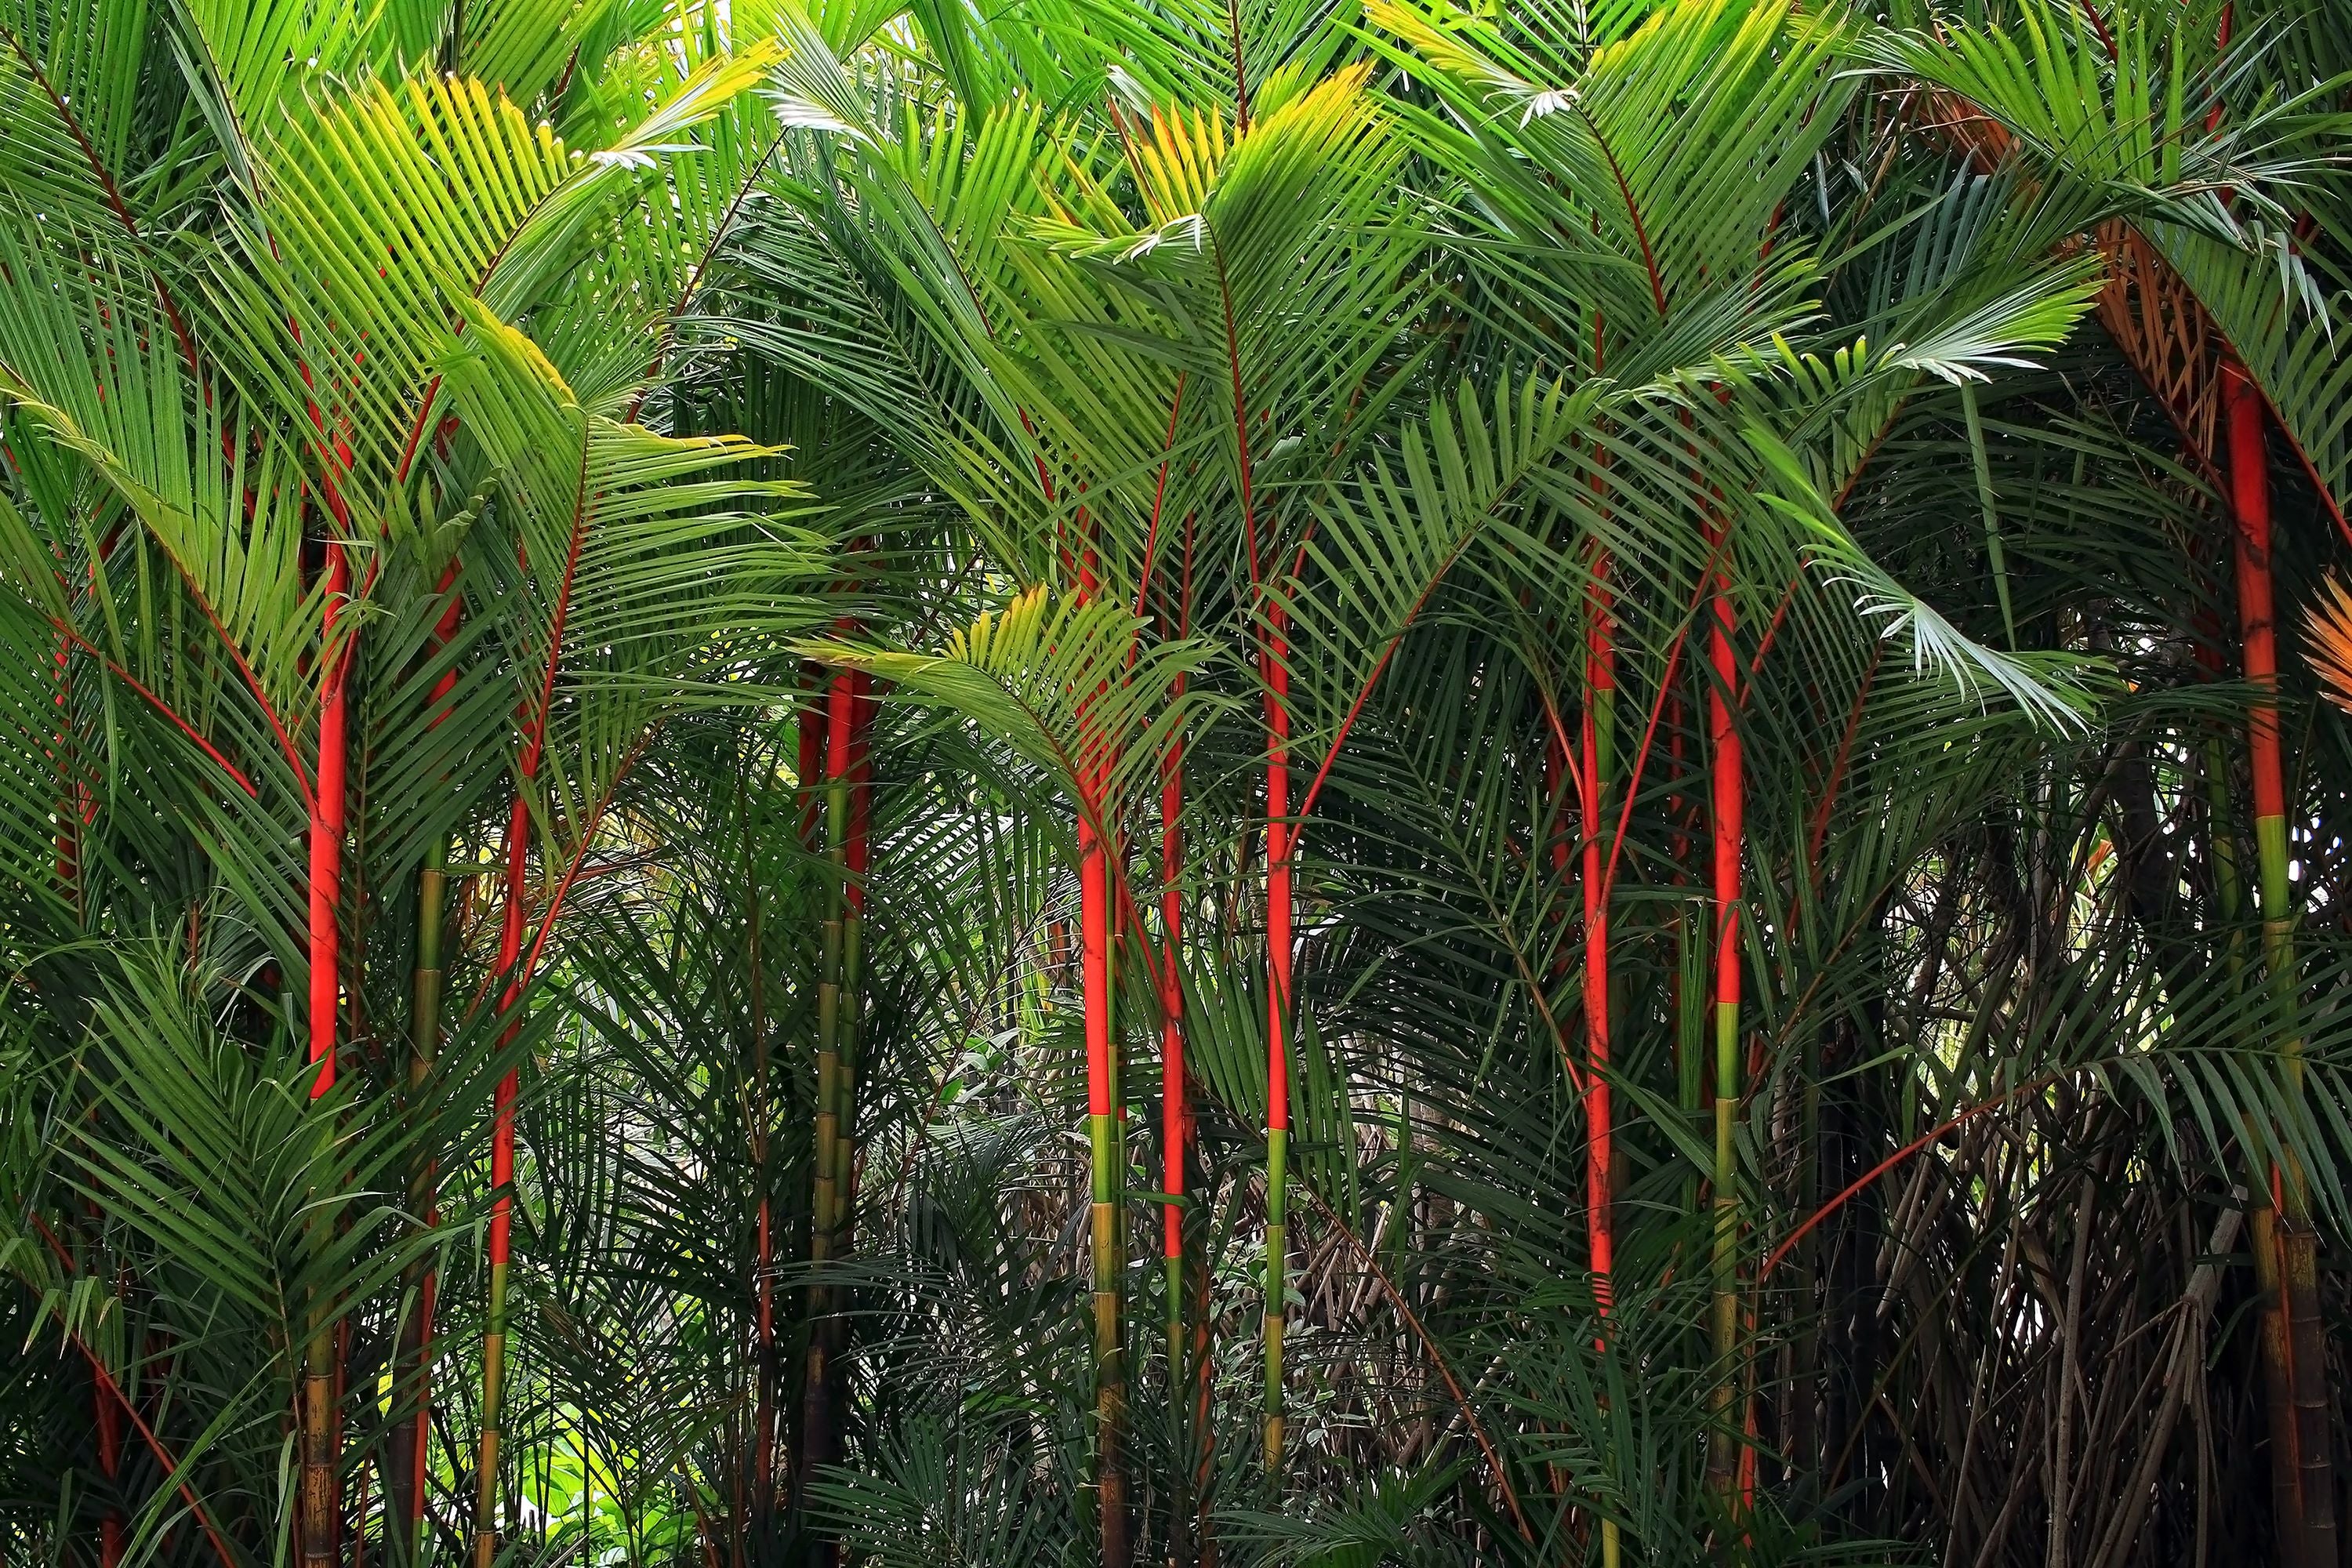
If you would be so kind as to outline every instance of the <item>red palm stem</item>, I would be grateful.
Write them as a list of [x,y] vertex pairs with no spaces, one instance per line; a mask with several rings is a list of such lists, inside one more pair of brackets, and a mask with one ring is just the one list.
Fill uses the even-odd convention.
[[337,621],[349,588],[348,559],[340,541],[330,541],[326,552],[326,601],[322,616],[320,667],[321,700],[319,726],[317,772],[309,833],[309,987],[310,1060],[316,1071],[310,1095],[315,1100],[335,1086],[337,1019],[340,993],[340,898],[341,847],[345,826],[345,781],[347,759],[346,652],[335,643]]

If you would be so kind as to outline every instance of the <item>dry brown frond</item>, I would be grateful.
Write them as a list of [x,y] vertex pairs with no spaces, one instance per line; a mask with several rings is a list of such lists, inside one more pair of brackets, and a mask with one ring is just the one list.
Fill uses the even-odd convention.
[[2331,572],[2305,616],[2305,657],[2320,681],[2324,694],[2334,705],[2352,712],[2352,594],[2339,578]]

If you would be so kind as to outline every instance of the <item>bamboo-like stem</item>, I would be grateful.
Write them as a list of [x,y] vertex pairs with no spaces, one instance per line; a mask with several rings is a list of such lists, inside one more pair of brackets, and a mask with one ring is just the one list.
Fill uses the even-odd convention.
[[752,1173],[757,1186],[754,1264],[756,1298],[752,1366],[755,1380],[752,1451],[753,1506],[761,1529],[772,1528],[774,1496],[774,1449],[779,1424],[774,1398],[777,1370],[774,1309],[774,1276],[770,1123],[770,1051],[766,1020],[761,870],[754,858],[748,783],[739,779],[737,800],[749,906],[747,921],[751,1079],[746,1100]]
[[[308,836],[309,1059],[314,1073],[309,1095],[315,1102],[335,1087],[341,991],[340,915],[348,751],[345,650],[336,643],[338,621],[351,585],[348,558],[340,540],[329,539],[325,553],[325,602],[321,619],[317,763]],[[334,1339],[331,1303],[322,1298],[310,1303],[310,1331],[298,1407],[301,1550],[306,1563],[325,1563],[335,1560],[339,1525]],[[331,1238],[333,1220],[329,1208],[315,1210],[309,1224],[323,1243]]]
[[[425,1498],[431,1406],[430,1362],[437,1290],[437,1274],[427,1258],[412,1268],[404,1293],[412,1303],[402,1324],[394,1365],[394,1410],[411,1412],[393,1427],[384,1471],[386,1546],[395,1568],[404,1568],[418,1557]],[[412,985],[408,1086],[411,1107],[420,1101],[437,1057],[445,980],[443,945],[447,894],[446,843],[436,839],[418,880],[417,934]],[[427,1229],[436,1223],[436,1173],[430,1158],[418,1158],[411,1173],[410,1210]],[[455,591],[458,568],[454,561],[445,570],[437,588],[448,600],[433,633],[435,652],[446,649],[458,626],[463,603]],[[428,729],[436,728],[446,719],[446,704],[457,683],[455,669],[437,679],[431,698]]]
[[[2233,543],[2244,675],[2251,689],[2248,733],[2263,954],[2281,1064],[2291,1095],[2303,1089],[2303,1042],[2295,1027],[2299,984],[2294,940],[2284,770],[2280,742],[2269,497],[2263,405],[2242,366],[2229,363],[2222,373],[2235,527]],[[2293,1568],[2334,1564],[2336,1552],[2324,1338],[2315,1279],[2315,1241],[2303,1173],[2288,1159],[2272,1171],[2273,1204],[2254,1211],[2254,1243],[2258,1270],[2266,1263],[2263,1347],[2273,1433],[2273,1486],[2284,1562]]]
[[852,918],[851,817],[852,739],[858,709],[858,672],[843,668],[835,675],[828,696],[824,766],[825,840],[831,873],[821,937],[817,1009],[817,1079],[814,1145],[810,1257],[814,1273],[808,1291],[808,1342],[803,1373],[802,1439],[803,1482],[821,1466],[837,1458],[837,1430],[834,1403],[833,1287],[823,1272],[840,1238],[844,1168],[842,1121],[845,1078],[845,1018]]
[[[483,1362],[480,1443],[478,1461],[474,1552],[475,1568],[491,1568],[496,1554],[500,1430],[505,1386],[505,1361],[518,1069],[510,1066],[499,1081],[495,1095],[491,1180],[494,1194],[487,1247],[489,1274]],[[500,1038],[501,1050],[510,1047],[520,1030],[520,1007],[523,988],[521,942],[527,896],[526,862],[530,820],[525,791],[536,772],[537,748],[525,748],[522,777],[511,802],[506,837],[507,882],[499,950],[499,971],[507,977],[500,1009],[509,1018]]]
[[[1739,920],[1744,839],[1744,757],[1736,719],[1740,668],[1733,646],[1736,617],[1730,568],[1718,551],[1711,607],[1709,719],[1713,819],[1713,899],[1715,920],[1715,1047],[1712,1283],[1711,1342],[1719,1377],[1711,1397],[1718,1426],[1710,1446],[1709,1479],[1727,1506],[1731,1500],[1737,1444],[1729,1430],[1740,1312],[1738,1270],[1739,1213],[1735,1133],[1741,1089]],[[1721,529],[1710,523],[1711,542],[1720,542]]]
[[[408,1413],[393,1429],[384,1474],[387,1547],[396,1568],[411,1561],[421,1547],[420,1528],[425,1502],[431,1401],[430,1371],[438,1275],[427,1259],[415,1266],[410,1284],[411,1305],[404,1321],[394,1363],[395,1410]],[[409,1088],[412,1105],[421,1098],[436,1059],[445,979],[443,944],[447,893],[446,852],[437,847],[418,877],[418,933],[412,991]],[[431,1161],[420,1158],[412,1175],[410,1204],[419,1224],[428,1228],[436,1223],[436,1174]]]
[[[848,804],[840,1026],[841,1065],[836,1111],[835,1170],[837,1221],[833,1241],[835,1257],[845,1255],[854,1244],[856,1190],[856,1092],[863,1036],[862,980],[867,878],[871,848],[872,782],[870,740],[877,702],[870,677],[860,674],[855,685],[846,746]],[[837,1362],[845,1322],[836,1315],[827,1329],[834,1336],[834,1359]]]

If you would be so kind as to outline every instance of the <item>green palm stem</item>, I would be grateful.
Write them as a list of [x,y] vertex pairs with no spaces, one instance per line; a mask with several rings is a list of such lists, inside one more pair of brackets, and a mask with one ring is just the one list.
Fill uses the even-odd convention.
[[[2264,962],[2278,1036],[2278,1053],[2292,1097],[2303,1094],[2303,1042],[2294,1024],[2298,1004],[2279,714],[2271,548],[2271,521],[2263,405],[2242,368],[2231,362],[2222,371],[2235,526],[2233,537],[2244,675],[2252,690],[2248,730]],[[2289,1568],[2334,1563],[2336,1556],[2324,1335],[2315,1279],[2315,1242],[2303,1173],[2290,1158],[2271,1170],[2272,1205],[2255,1209],[2253,1246],[2259,1271],[2267,1261],[2275,1278],[2262,1279],[2265,1307],[2264,1354],[2273,1425],[2273,1489]]]
[[[1607,830],[1609,784],[1613,776],[1616,692],[1615,656],[1606,553],[1595,556],[1589,593],[1585,682],[1587,697],[1581,719],[1581,796],[1584,806],[1581,884],[1586,945],[1583,982],[1587,1054],[1587,1185],[1590,1264],[1598,1314],[1605,1321],[1612,1305],[1613,1239],[1613,1126],[1610,1083],[1611,1035],[1609,888],[1602,841]],[[1601,1526],[1602,1568],[1617,1568],[1622,1549],[1617,1521],[1603,1517]]]
[[[391,1433],[385,1471],[387,1542],[397,1563],[415,1560],[425,1500],[431,1399],[430,1363],[438,1275],[427,1258],[415,1265],[406,1293],[412,1301],[402,1325],[394,1370],[396,1410],[407,1413]],[[446,850],[436,847],[419,875],[417,945],[412,984],[411,1042],[408,1084],[412,1105],[421,1099],[436,1058],[445,977],[443,950],[447,875]],[[410,1205],[421,1226],[436,1224],[436,1173],[430,1160],[419,1160],[412,1174]]]
[[1289,819],[1289,731],[1286,617],[1279,606],[1269,609],[1265,671],[1267,684],[1265,710],[1269,736],[1266,767],[1266,913],[1269,983],[1267,1023],[1267,1119],[1265,1303],[1264,1321],[1265,1460],[1269,1475],[1278,1475],[1283,1460],[1285,1421],[1282,1352],[1286,1297],[1286,1190],[1289,1109],[1286,1030],[1292,994],[1294,868],[1290,849],[1296,828]]
[[816,1087],[810,1250],[813,1276],[806,1299],[809,1327],[803,1379],[803,1455],[804,1478],[836,1457],[829,1321],[833,1310],[832,1288],[823,1276],[824,1266],[834,1257],[842,1214],[842,1106],[845,1100],[844,1002],[852,921],[850,918],[851,736],[856,710],[857,672],[843,668],[835,675],[830,688],[825,725],[824,814],[827,859],[831,872],[822,931],[816,1005]]
[[[474,1539],[474,1568],[490,1568],[496,1554],[501,1426],[506,1380],[506,1348],[518,1069],[510,1067],[499,1081],[494,1102],[491,1181],[494,1195],[487,1247],[488,1275]],[[526,745],[520,780],[511,802],[506,837],[507,883],[499,951],[499,971],[507,976],[500,1011],[509,1018],[499,1040],[502,1052],[512,1045],[520,1030],[520,1006],[523,989],[521,942],[527,891],[526,863],[530,821],[526,793],[537,772],[537,745]]]
[[[394,1363],[394,1410],[411,1412],[391,1433],[384,1475],[387,1542],[396,1565],[415,1560],[425,1498],[430,1416],[430,1357],[438,1279],[429,1259],[420,1259],[411,1271],[404,1293],[413,1303],[403,1321]],[[411,1002],[411,1042],[408,1085],[411,1106],[419,1103],[436,1060],[445,980],[443,947],[447,890],[446,843],[436,840],[418,879],[417,931]],[[435,1167],[429,1158],[420,1158],[411,1171],[410,1210],[426,1229],[437,1223]],[[454,592],[457,569],[454,560],[443,574],[438,590],[449,598],[432,637],[436,652],[445,649],[457,628],[462,603]],[[437,728],[446,717],[446,704],[457,681],[452,669],[437,679],[430,700],[429,728]]]
[[[308,837],[309,1054],[313,1074],[310,1095],[314,1101],[328,1094],[335,1084],[340,1001],[340,908],[348,758],[347,658],[335,641],[339,616],[350,587],[349,559],[338,539],[326,545],[317,762]],[[331,1303],[322,1295],[311,1302],[299,1410],[301,1540],[306,1563],[329,1563],[335,1557],[339,1519],[336,1493],[338,1437],[334,1320]],[[310,1224],[320,1247],[331,1245],[332,1212],[323,1205],[314,1210]]]
[[[737,805],[749,902],[747,925],[751,1069],[747,1103],[751,1168],[757,1190],[755,1226],[754,1401],[752,1453],[753,1506],[763,1521],[772,1519],[774,1494],[773,1457],[778,1421],[774,1399],[776,1372],[770,1114],[770,1048],[765,1008],[760,868],[753,853],[748,782],[739,773]],[[587,1470],[583,1452],[583,1486]]]
[[[836,1111],[835,1163],[836,1225],[832,1242],[835,1258],[845,1255],[853,1245],[856,1191],[856,1092],[863,1039],[862,980],[866,888],[871,847],[871,778],[870,739],[876,707],[872,678],[860,672],[856,684],[847,741],[849,806],[845,867],[840,1026],[841,1059]],[[836,1363],[844,1323],[836,1314],[828,1324]]]
[[[1733,645],[1735,613],[1728,564],[1717,563],[1711,598],[1709,724],[1712,755],[1715,1049],[1712,1276],[1714,1287],[1710,1342],[1721,1376],[1711,1397],[1719,1423],[1710,1448],[1709,1475],[1727,1504],[1731,1500],[1735,1445],[1728,1429],[1739,1331],[1738,1256],[1739,1219],[1735,1131],[1741,1090],[1739,913],[1742,896],[1741,866],[1744,845],[1744,760],[1735,714],[1740,672]],[[1722,528],[1709,524],[1710,542],[1720,550]]]

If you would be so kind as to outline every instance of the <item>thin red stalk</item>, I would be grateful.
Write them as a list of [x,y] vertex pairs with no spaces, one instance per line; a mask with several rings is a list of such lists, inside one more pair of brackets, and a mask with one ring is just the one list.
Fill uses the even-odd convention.
[[1830,1199],[1787,1235],[1768,1256],[1758,1272],[1759,1283],[1769,1277],[1803,1238],[1847,1203],[1895,1167],[1958,1127],[1982,1114],[2003,1106],[2021,1094],[2048,1085],[2064,1074],[2054,1071],[2032,1078],[1997,1096],[1965,1110],[1893,1152]]
[[1235,136],[1247,133],[1251,118],[1250,94],[1244,61],[1244,38],[1238,0],[1227,0],[1227,14],[1232,67],[1234,81]]
[[1846,771],[1885,644],[1874,642],[1870,663],[1857,690],[1839,747],[1809,828],[1807,843],[1810,877],[1818,877],[1819,861],[1832,812]]
[[257,790],[247,775],[230,762],[219,749],[166,701],[147,688],[120,664],[107,657],[64,621],[52,617],[51,624],[61,637],[99,659],[104,667],[203,751],[247,795],[257,799]]
[[1643,218],[1625,176],[1612,149],[1588,110],[1580,105],[1574,110],[1601,149],[1633,224],[1655,307],[1661,319],[1668,314],[1667,297]]
[[[67,1324],[65,1334],[88,1363],[102,1394],[112,1400],[123,1416],[128,1418],[166,1476],[180,1475],[180,1465],[117,1384],[106,1366],[78,1331]],[[225,1568],[241,1568],[238,1562],[218,1532],[184,1475],[175,1484],[175,1489],[207,1538]],[[75,1258],[37,1214],[26,1216],[68,1275],[81,1272]],[[39,1294],[39,1286],[20,1271],[18,1276]]]
[[1139,582],[1139,594],[1134,614],[1139,620],[1143,613],[1145,595],[1150,593],[1174,440],[1188,374],[1180,372],[1173,393],[1166,434],[1163,438],[1163,457],[1158,471]]
[[[205,616],[260,710],[293,774],[307,808],[313,790],[312,776],[282,718],[269,700],[260,681],[209,601],[197,585],[194,579],[174,558],[174,566]],[[141,688],[142,695],[160,708],[164,705]],[[246,785],[248,794],[253,793],[250,784]],[[244,774],[236,774],[243,784]]]
[[1387,641],[1374,666],[1355,694],[1300,803],[1288,847],[1295,855],[1297,837],[1302,837],[1318,795],[1355,723],[1405,636],[1468,543],[1465,536],[1431,574],[1395,632]]
[[1479,1449],[1523,1540],[1533,1542],[1532,1531],[1508,1473],[1486,1426],[1438,1342],[1369,1247],[1310,1185],[1302,1189],[1308,1201],[1335,1233],[1347,1242],[1424,1349]]
[[1791,606],[1796,590],[1801,581],[1801,571],[1792,576],[1785,588],[1764,634],[1748,663],[1747,674],[1750,681],[1756,676],[1779,633]]
[[[139,225],[121,194],[119,186],[90,140],[79,118],[72,112],[67,98],[58,92],[48,74],[14,28],[0,28],[26,75],[37,83],[75,141],[110,211],[134,242],[142,238]],[[150,280],[189,371],[202,382],[194,342],[171,292],[160,274],[149,267]],[[202,388],[207,406],[211,396],[208,385]]]
[[[1644,732],[1625,787],[1602,883],[1604,894],[1612,888],[1629,826],[1633,808],[1662,719],[1671,700],[1678,710],[1675,682],[1690,628],[1698,613],[1699,601],[1706,596],[1720,555],[1720,543],[1699,579],[1698,588],[1673,638],[1662,678],[1646,720]],[[1670,744],[1675,774],[1680,773],[1682,734],[1678,718],[1673,725]]]
[[[516,1011],[524,989],[526,965],[520,962],[529,825],[528,793],[536,778],[551,710],[570,605],[591,513],[587,487],[589,450],[583,440],[563,571],[551,618],[546,655],[535,708],[529,718],[509,816],[507,890],[501,927],[498,971],[507,976],[500,1011],[509,1016],[499,1042],[503,1049],[519,1036],[522,1021]],[[514,1155],[514,1105],[519,1093],[519,1069],[509,1065],[495,1093],[492,1151],[493,1205],[488,1248],[490,1269],[490,1307],[485,1338],[483,1412],[475,1526],[477,1568],[488,1568],[496,1551],[499,1421],[504,1389],[504,1298],[510,1242],[510,1213]],[[552,926],[551,918],[542,928],[531,952],[534,962]]]
[[1260,579],[1260,563],[1254,508],[1254,479],[1249,440],[1249,419],[1230,288],[1221,251],[1215,253],[1224,328],[1237,453],[1237,474],[1248,570],[1254,588]]
[[2080,8],[2112,60],[2117,57],[2117,46],[2109,27],[2093,0],[2079,0]]

